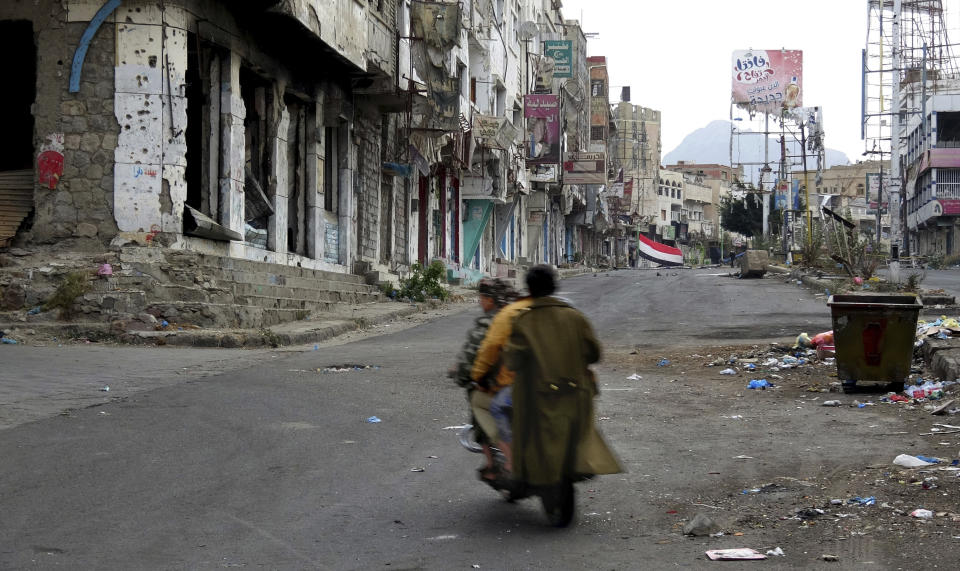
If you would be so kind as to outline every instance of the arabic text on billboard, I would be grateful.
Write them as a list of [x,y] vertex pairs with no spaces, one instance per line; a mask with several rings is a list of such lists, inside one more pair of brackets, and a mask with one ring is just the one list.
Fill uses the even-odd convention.
[[572,40],[544,40],[543,47],[544,54],[554,60],[554,65],[553,78],[572,78]]
[[558,95],[540,94],[524,95],[524,114],[527,124],[527,129],[525,135],[525,143],[527,159],[527,164],[534,165],[559,163],[560,155],[560,136],[559,113],[560,100]]
[[606,172],[605,168],[606,160],[605,153],[573,152],[569,152],[565,154],[563,165],[563,183],[568,185],[591,184],[606,184]]
[[778,113],[782,109],[793,109],[802,105],[802,50],[739,50],[733,52],[732,67],[732,102],[738,106],[766,113]]

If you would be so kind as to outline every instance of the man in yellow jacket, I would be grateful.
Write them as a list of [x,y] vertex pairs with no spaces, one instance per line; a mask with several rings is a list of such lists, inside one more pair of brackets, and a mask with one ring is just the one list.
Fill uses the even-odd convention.
[[[532,299],[522,298],[506,306],[496,314],[477,352],[471,373],[472,380],[478,383],[480,390],[474,391],[471,396],[471,404],[476,420],[484,432],[498,445],[505,457],[504,469],[508,471],[512,470],[511,438],[510,419],[499,412],[496,419],[490,408],[500,409],[509,408],[503,401],[509,398],[509,391],[515,374],[502,364],[501,355],[504,347],[510,338],[515,317],[531,305]],[[484,386],[479,382],[490,373],[496,371],[493,381]],[[486,472],[483,477],[493,479],[497,475]]]

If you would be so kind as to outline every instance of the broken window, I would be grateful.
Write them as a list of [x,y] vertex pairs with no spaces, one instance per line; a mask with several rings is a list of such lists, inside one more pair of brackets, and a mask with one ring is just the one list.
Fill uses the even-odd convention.
[[937,115],[937,146],[942,147],[960,147],[960,112],[939,112]]
[[325,127],[325,134],[324,157],[324,209],[329,212],[333,213],[337,212],[339,181],[338,155],[339,137],[340,128],[336,127]]
[[240,69],[240,90],[245,109],[244,130],[244,150],[245,154],[244,175],[245,219],[245,238],[248,243],[263,248],[267,248],[269,236],[268,226],[270,217],[274,214],[274,207],[268,182],[272,167],[267,139],[268,127],[267,123],[268,111],[272,106],[272,89],[269,81],[261,77],[245,66]]

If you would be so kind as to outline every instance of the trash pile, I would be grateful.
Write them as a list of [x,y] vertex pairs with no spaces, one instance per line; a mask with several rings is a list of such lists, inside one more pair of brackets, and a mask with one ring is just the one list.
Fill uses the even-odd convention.
[[917,332],[917,344],[921,343],[924,339],[930,337],[940,339],[947,339],[952,336],[956,336],[960,337],[960,321],[956,318],[949,318],[942,316],[935,321],[926,323],[923,319],[918,321]]
[[773,387],[775,382],[768,380],[784,378],[776,374],[783,371],[813,365],[817,362],[822,365],[828,366],[834,364],[834,358],[823,355],[813,348],[803,348],[795,346],[790,348],[773,344],[769,349],[757,348],[744,354],[732,354],[728,357],[719,357],[705,364],[706,367],[725,367],[718,373],[722,375],[736,376],[742,373],[766,373],[766,378],[751,379],[748,388],[755,389],[763,389]]

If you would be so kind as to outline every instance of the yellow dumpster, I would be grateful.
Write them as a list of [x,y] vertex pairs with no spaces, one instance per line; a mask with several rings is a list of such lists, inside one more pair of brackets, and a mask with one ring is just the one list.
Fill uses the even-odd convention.
[[907,295],[861,294],[831,295],[827,303],[831,309],[838,376],[845,388],[850,388],[858,381],[891,382],[893,390],[902,391],[904,382],[910,373],[918,318],[923,305],[918,296]]

